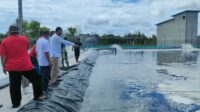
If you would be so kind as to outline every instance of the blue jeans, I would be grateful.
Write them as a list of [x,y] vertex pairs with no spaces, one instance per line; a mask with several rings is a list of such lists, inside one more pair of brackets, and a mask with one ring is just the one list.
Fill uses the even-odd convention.
[[42,84],[43,84],[42,88],[43,86],[43,91],[47,91],[48,87],[49,80],[50,74],[50,67],[48,66],[40,66],[40,71],[42,79]]
[[31,61],[33,65],[34,66],[37,73],[40,74],[40,67],[39,67],[37,59],[34,57],[30,56]]

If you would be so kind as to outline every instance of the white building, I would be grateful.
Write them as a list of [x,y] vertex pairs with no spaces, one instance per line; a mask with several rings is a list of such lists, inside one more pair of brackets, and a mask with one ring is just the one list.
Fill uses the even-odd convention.
[[157,46],[162,47],[179,47],[183,44],[184,44],[188,43],[194,45],[192,46],[196,46],[197,44],[198,23],[198,12],[200,11],[188,10],[187,11],[181,12],[172,16],[173,18],[163,22],[157,24]]

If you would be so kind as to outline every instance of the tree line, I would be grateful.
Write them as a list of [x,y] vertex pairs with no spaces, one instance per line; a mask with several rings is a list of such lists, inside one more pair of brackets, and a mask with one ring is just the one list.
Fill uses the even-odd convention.
[[103,45],[110,45],[114,44],[127,45],[156,45],[157,43],[157,39],[156,35],[151,35],[153,36],[147,37],[144,33],[138,32],[136,33],[132,33],[126,34],[122,36],[111,34],[105,34],[101,36],[99,36],[100,40],[100,44]]
[[[23,22],[23,35],[25,35],[29,37],[29,38],[33,40],[38,38],[40,35],[40,31],[46,30],[50,30],[50,28],[43,26],[41,26],[40,22],[36,21],[33,21],[29,22],[25,20]],[[4,38],[8,35],[8,31],[5,33],[0,33],[0,40],[2,40]],[[17,19],[16,22],[17,24]]]
[[[136,33],[131,33],[123,35],[123,36],[111,34],[97,35],[99,34],[88,34],[86,35],[93,36],[94,36],[98,38],[99,40],[99,44],[102,45],[110,45],[114,44],[127,45],[156,45],[157,41],[157,39],[156,35],[151,35],[153,36],[147,37],[144,33],[138,32]],[[29,22],[25,20],[23,22],[23,34],[29,37],[31,43],[34,43],[40,35],[40,31],[46,30],[50,30],[50,28],[45,26],[41,26],[41,23],[37,21],[33,21]],[[69,27],[68,30],[69,31],[64,32],[64,37],[69,40],[74,41],[75,37],[76,37],[77,33],[79,33],[77,28],[73,27]],[[8,35],[8,31],[7,33],[0,33],[0,41]],[[16,22],[17,24],[17,19]]]
[[[40,32],[46,30],[44,31],[49,30],[50,32],[50,28],[46,26],[41,26],[41,23],[37,21],[31,21],[29,22],[25,20],[23,20],[23,35],[24,35],[28,37],[29,37],[29,39],[32,45],[33,44],[34,44],[39,36],[40,36]],[[77,32],[77,29],[72,27],[69,27],[67,32],[64,32],[64,34],[69,36],[74,37],[74,36]],[[0,40],[1,40],[6,37],[7,37],[9,32],[8,31],[5,33],[0,33]],[[17,21],[19,20],[16,20],[16,23],[18,23]]]

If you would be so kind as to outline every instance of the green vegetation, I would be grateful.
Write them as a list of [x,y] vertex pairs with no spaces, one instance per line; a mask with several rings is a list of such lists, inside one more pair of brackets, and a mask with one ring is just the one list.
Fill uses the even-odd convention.
[[[32,44],[34,44],[39,36],[40,36],[40,31],[49,30],[50,30],[50,28],[43,26],[41,28],[40,22],[36,21],[33,21],[29,22],[25,20],[23,22],[23,35],[27,35],[25,36],[29,37],[31,45]],[[7,36],[8,34],[7,32],[6,34],[0,33],[0,40],[1,40]],[[17,19],[16,22],[18,21]]]
[[[157,39],[156,35],[152,35],[151,37],[148,37],[144,34],[140,32],[136,32],[138,33],[130,33],[123,36],[116,35],[112,34],[106,34],[99,36],[101,35],[96,34],[92,35],[88,34],[89,36],[93,36],[98,38],[99,40],[99,45],[110,45],[114,44],[125,45],[134,45],[138,46],[149,45],[156,45],[157,41]],[[50,28],[46,27],[45,26],[41,27],[40,22],[36,21],[33,21],[29,22],[25,20],[23,22],[23,34],[29,37],[31,44],[34,44],[38,37],[39,37],[40,33],[40,31],[46,30],[50,30]],[[66,39],[72,41],[76,41],[77,39],[75,36],[77,32],[77,28],[73,27],[69,27],[67,32],[64,32],[64,35]],[[8,33],[5,34],[1,33],[0,34],[0,40],[1,40],[6,37]]]
[[99,36],[100,40],[100,45],[110,45],[114,44],[125,45],[139,45],[137,46],[142,45],[156,45],[157,43],[157,37],[154,35],[153,35],[150,37],[148,37],[142,33],[138,32],[139,33],[133,33],[135,34],[130,33],[123,36],[118,36],[118,35],[116,36],[112,34],[110,34]]
[[38,38],[40,34],[40,23],[36,21],[31,21],[28,26],[28,35],[27,36],[31,38]]
[[76,32],[77,34],[77,30],[74,26],[74,29],[73,27],[69,27],[68,30],[70,35],[75,36]]
[[74,27],[73,27],[66,28],[69,30],[65,32],[64,33],[65,40],[66,39],[70,41],[75,42],[77,41],[77,37],[76,39],[75,34],[77,33],[77,29]]
[[0,33],[0,40],[1,40],[7,36],[7,32],[6,34]]

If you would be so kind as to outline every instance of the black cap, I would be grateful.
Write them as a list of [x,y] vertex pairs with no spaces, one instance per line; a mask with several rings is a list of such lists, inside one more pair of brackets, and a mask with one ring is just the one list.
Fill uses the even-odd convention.
[[19,29],[17,25],[11,25],[9,28],[9,32],[10,34],[15,33],[19,33]]

